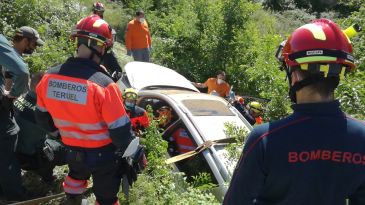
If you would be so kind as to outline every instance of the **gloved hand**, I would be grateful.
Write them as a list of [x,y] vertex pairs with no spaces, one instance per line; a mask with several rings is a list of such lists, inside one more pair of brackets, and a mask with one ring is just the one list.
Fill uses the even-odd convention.
[[127,54],[128,56],[132,56],[132,51],[131,50],[127,50]]
[[143,171],[147,165],[147,160],[145,154],[145,149],[144,147],[139,145],[136,152],[132,156],[124,158],[122,158],[122,156],[121,152],[116,152],[117,155],[120,159],[120,169],[119,173],[121,176],[126,175],[127,175],[128,181],[131,186],[137,179],[137,175]]
[[151,54],[153,49],[152,45],[149,47],[148,48],[148,49]]
[[145,148],[143,146],[139,146],[136,152],[132,158],[132,166],[133,168],[138,174],[142,172],[146,167],[148,162],[147,161],[145,154]]

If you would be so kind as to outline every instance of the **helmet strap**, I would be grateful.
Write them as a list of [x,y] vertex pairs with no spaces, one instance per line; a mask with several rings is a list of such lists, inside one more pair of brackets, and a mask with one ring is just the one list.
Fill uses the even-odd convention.
[[[289,96],[291,100],[293,103],[297,103],[296,94],[296,92],[303,88],[304,87],[312,84],[322,80],[324,77],[320,75],[312,75],[298,82],[294,83],[293,87],[291,84],[291,80],[289,82]],[[290,79],[291,79],[291,76],[292,72],[291,72],[290,76],[287,77]]]

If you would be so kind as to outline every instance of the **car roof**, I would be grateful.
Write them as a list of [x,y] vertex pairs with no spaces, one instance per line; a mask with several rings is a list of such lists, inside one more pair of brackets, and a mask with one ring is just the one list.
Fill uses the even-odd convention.
[[180,89],[190,90],[196,92],[200,92],[196,87],[192,85],[190,81],[186,79],[186,78],[175,71],[171,69],[158,65],[151,63],[142,62],[134,61],[135,62],[130,62],[125,65],[124,70],[126,73],[128,79],[131,86],[139,90],[162,88],[171,89],[171,88]]

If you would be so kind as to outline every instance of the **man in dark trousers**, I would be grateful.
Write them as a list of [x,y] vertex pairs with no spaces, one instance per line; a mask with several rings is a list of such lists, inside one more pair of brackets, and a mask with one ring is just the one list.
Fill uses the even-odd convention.
[[[14,151],[17,135],[19,128],[14,119],[13,101],[23,93],[28,85],[29,71],[22,57],[23,53],[31,54],[38,45],[43,45],[44,42],[41,40],[37,31],[31,27],[23,26],[17,30],[13,40],[13,48],[3,35],[0,35],[0,66],[0,94],[0,149],[0,187],[6,199],[12,201],[16,201],[23,200],[27,197],[24,189],[22,185],[20,169],[19,165],[16,159]],[[5,88],[5,70],[12,83],[7,91]]]
[[50,69],[44,76],[36,88],[37,98],[36,121],[49,132],[55,134],[59,132],[61,138],[67,149],[66,160],[69,168],[69,172],[63,183],[63,187],[68,199],[66,205],[80,204],[82,197],[88,186],[88,178],[93,177],[93,191],[96,197],[96,204],[105,205],[115,205],[119,204],[117,196],[121,179],[118,175],[119,169],[117,151],[123,154],[131,142],[135,138],[131,132],[131,124],[124,108],[121,93],[117,86],[100,65],[102,59],[107,49],[112,46],[112,35],[108,23],[96,15],[91,15],[79,21],[71,36],[77,41],[77,52],[76,57],[70,58],[63,64]]
[[339,101],[334,99],[334,91],[345,74],[355,69],[352,47],[347,37],[335,23],[326,19],[319,19],[303,26],[293,32],[277,55],[283,62],[283,69],[287,72],[290,90],[290,98],[294,102],[293,107],[294,113],[283,119],[256,127],[250,134],[247,140],[241,157],[234,173],[228,190],[225,196],[224,204],[291,205],[345,205],[347,200],[350,205],[365,205],[365,123],[348,115],[341,110]]
[[42,129],[37,125],[35,120],[36,98],[35,87],[41,79],[43,75],[43,72],[37,72],[32,74],[31,75],[30,90],[25,94],[21,96],[14,102],[15,118],[20,128],[16,149],[16,155],[22,169],[34,171],[36,173],[41,177],[44,182],[49,183],[53,182],[54,179],[53,174],[53,168],[57,165],[61,165],[65,164],[64,160],[64,147],[60,141],[60,139],[51,138],[44,129]]

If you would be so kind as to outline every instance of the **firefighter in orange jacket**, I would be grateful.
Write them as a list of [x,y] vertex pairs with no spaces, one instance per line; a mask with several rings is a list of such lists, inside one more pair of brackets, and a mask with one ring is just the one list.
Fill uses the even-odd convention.
[[127,55],[131,56],[132,54],[135,61],[149,62],[150,60],[150,54],[152,47],[152,43],[150,33],[147,22],[145,19],[145,15],[143,11],[137,11],[134,19],[129,22],[127,26],[127,29],[125,37],[125,42],[127,50]]
[[124,90],[123,95],[124,103],[126,110],[127,113],[131,121],[133,131],[138,134],[142,131],[144,131],[149,125],[149,121],[146,110],[136,105],[137,97],[138,99],[138,94],[136,90],[132,88],[128,88]]
[[102,68],[100,64],[106,51],[112,44],[112,36],[109,25],[97,15],[91,15],[79,21],[72,35],[77,43],[77,52],[76,57],[69,58],[64,64],[51,68],[44,76],[36,88],[37,100],[36,119],[41,126],[55,135],[59,132],[63,142],[68,149],[66,159],[70,171],[63,184],[67,197],[67,204],[80,204],[83,194],[87,187],[87,181],[92,175],[93,181],[93,190],[96,197],[96,204],[105,205],[115,205],[119,204],[117,196],[120,184],[118,161],[115,151],[124,152],[134,137],[131,132],[131,124],[123,105],[121,94],[118,87]]

